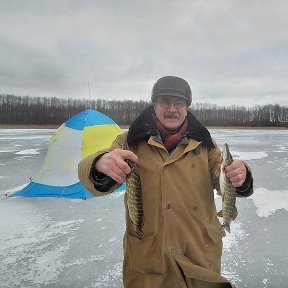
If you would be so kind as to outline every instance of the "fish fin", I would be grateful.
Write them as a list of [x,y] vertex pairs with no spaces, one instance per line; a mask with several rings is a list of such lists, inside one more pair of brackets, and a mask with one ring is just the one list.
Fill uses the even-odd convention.
[[216,178],[220,176],[220,171],[222,170],[219,169],[215,171],[215,176]]
[[223,217],[223,211],[221,209],[218,213],[217,211],[217,216],[219,217]]

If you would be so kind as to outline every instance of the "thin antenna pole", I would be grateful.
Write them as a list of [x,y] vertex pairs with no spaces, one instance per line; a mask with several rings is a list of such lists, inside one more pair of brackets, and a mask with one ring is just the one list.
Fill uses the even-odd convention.
[[89,99],[90,101],[90,84],[88,79],[88,87]]

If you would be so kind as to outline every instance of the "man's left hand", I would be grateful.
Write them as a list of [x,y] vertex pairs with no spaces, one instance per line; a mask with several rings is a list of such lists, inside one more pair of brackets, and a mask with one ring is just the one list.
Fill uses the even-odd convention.
[[244,182],[246,178],[247,171],[245,166],[243,162],[240,160],[235,160],[228,166],[224,167],[224,170],[226,175],[230,180],[233,186],[236,187],[240,187]]

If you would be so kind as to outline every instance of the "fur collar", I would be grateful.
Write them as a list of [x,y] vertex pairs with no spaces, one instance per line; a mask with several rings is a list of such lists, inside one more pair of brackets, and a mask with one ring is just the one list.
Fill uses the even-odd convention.
[[[144,138],[149,138],[150,136],[154,136],[158,135],[157,127],[153,120],[152,114],[154,114],[154,108],[152,104],[151,106],[147,107],[131,125],[128,132],[127,139],[128,144],[130,144]],[[188,122],[188,126],[186,134],[187,137],[195,139],[197,141],[202,141],[209,148],[215,148],[214,144],[213,144],[211,136],[209,132],[195,117],[189,110],[187,116]]]

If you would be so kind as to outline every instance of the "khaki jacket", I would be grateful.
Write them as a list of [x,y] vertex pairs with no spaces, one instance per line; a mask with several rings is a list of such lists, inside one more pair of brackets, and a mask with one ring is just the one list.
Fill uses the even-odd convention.
[[[138,165],[140,173],[143,197],[144,221],[144,238],[140,240],[136,237],[127,213],[126,214],[126,231],[124,237],[124,252],[123,275],[124,286],[128,288],[188,288],[185,278],[193,278],[213,283],[223,283],[224,287],[232,287],[226,279],[220,275],[221,271],[222,238],[225,234],[218,219],[214,199],[214,188],[219,189],[217,176],[221,157],[220,150],[213,140],[215,147],[209,149],[200,141],[190,138],[179,144],[170,156],[156,134],[131,144],[130,148],[138,157],[139,161]],[[125,132],[115,140],[111,148],[95,154],[81,161],[79,165],[79,177],[82,184],[92,193],[96,196],[104,195],[115,190],[119,185],[115,185],[106,193],[97,191],[91,178],[91,170],[97,157],[105,152],[121,147],[127,136]]]

